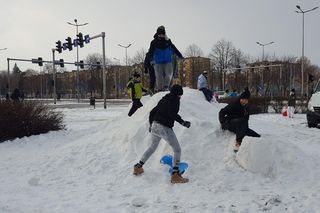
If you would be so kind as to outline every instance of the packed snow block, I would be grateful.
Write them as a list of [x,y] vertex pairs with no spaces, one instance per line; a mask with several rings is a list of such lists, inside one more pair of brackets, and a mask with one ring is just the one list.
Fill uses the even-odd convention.
[[260,139],[252,139],[243,142],[239,151],[236,157],[236,159],[241,166],[247,170],[252,172],[266,174],[264,175],[273,176],[275,175],[274,170],[276,169],[274,164],[274,160],[278,158],[280,158],[275,156],[277,152],[277,146],[275,146],[272,142],[268,142]]

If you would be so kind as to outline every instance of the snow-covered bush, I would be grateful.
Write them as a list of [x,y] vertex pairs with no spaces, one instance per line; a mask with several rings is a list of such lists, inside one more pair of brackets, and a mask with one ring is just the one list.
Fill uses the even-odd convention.
[[62,113],[56,112],[44,105],[39,102],[33,102],[27,101],[23,102],[15,101],[0,101],[0,142],[26,136],[36,135],[47,132],[51,131],[64,129],[65,127],[63,123],[63,117]]

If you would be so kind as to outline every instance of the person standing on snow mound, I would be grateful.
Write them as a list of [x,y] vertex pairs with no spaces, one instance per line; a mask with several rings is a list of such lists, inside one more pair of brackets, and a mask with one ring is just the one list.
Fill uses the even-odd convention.
[[207,80],[208,73],[207,71],[203,71],[202,74],[199,75],[198,78],[197,88],[201,91],[202,91],[205,97],[208,102],[211,102],[212,98],[212,92],[209,90]]
[[166,35],[165,27],[163,26],[159,26],[155,35],[154,34],[154,38],[151,42],[148,54],[152,57],[155,64],[154,65],[156,80],[157,91],[165,91],[169,90],[170,83],[173,75],[173,70],[172,57],[173,53],[177,55],[179,59],[184,57],[182,55],[179,51],[171,41]]
[[247,136],[256,137],[260,137],[260,135],[251,129],[249,127],[248,123],[249,119],[248,104],[250,96],[250,92],[247,87],[245,90],[240,96],[237,100],[227,105],[227,106],[220,110],[219,115],[219,120],[221,124],[221,128],[224,130],[228,130],[234,132],[236,135],[236,141],[234,147],[234,152],[238,151],[244,137]]
[[163,139],[170,145],[174,152],[173,165],[173,170],[171,178],[171,183],[185,183],[189,181],[187,178],[183,178],[179,173],[179,165],[181,154],[181,150],[180,145],[173,130],[174,122],[177,121],[182,125],[188,128],[191,126],[191,123],[182,119],[178,113],[180,106],[180,99],[183,94],[183,88],[179,85],[173,85],[171,89],[169,94],[165,95],[151,111],[149,117],[149,121],[150,125],[149,132],[151,132],[151,142],[150,147],[146,150],[141,159],[139,163],[135,164],[133,174],[138,175],[144,173],[143,166],[149,158],[154,152],[158,146],[161,139]]

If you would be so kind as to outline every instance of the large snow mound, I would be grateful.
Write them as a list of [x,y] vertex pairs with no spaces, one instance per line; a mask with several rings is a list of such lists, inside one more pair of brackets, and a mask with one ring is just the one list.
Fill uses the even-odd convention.
[[105,109],[60,109],[66,116],[67,130],[19,139],[0,144],[0,212],[258,212],[262,211],[277,212],[316,212],[318,208],[320,168],[318,151],[320,147],[318,129],[308,129],[303,122],[305,114],[292,120],[284,119],[281,115],[267,114],[250,116],[249,126],[261,134],[262,138],[253,138],[245,137],[237,156],[231,151],[236,136],[228,131],[221,131],[217,113],[226,105],[207,102],[200,91],[184,88],[184,94],[181,99],[180,114],[183,119],[191,121],[191,128],[185,128],[176,122],[174,128],[182,149],[182,161],[189,163],[189,168],[185,174],[190,180],[189,184],[175,185],[170,184],[169,169],[158,162],[164,154],[172,154],[171,148],[165,141],[161,142],[157,150],[144,166],[145,173],[138,177],[132,175],[133,167],[150,144],[150,138],[148,118],[150,111],[166,93],[162,92],[150,97],[143,97],[142,101],[144,105],[131,117],[126,116],[131,106],[124,108],[115,106]]

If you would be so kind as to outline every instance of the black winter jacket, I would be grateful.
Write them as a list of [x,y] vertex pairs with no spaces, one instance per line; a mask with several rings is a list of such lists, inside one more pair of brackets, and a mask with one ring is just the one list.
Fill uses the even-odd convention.
[[248,106],[242,106],[240,103],[240,99],[238,98],[237,100],[227,105],[227,106],[220,110],[219,115],[219,120],[221,124],[228,123],[231,119],[240,118],[244,118],[248,120],[249,120]]
[[180,52],[171,41],[170,39],[167,39],[163,37],[155,37],[151,42],[150,47],[148,53],[152,57],[156,48],[163,49],[167,49],[165,48],[171,47],[172,51],[180,58],[183,58],[182,54]]
[[161,124],[170,128],[174,127],[174,121],[178,121],[181,125],[184,121],[183,120],[178,113],[179,112],[180,104],[180,98],[177,96],[173,94],[170,93],[166,95],[158,102],[157,106],[152,109],[149,116],[149,120],[150,126],[154,120]]

